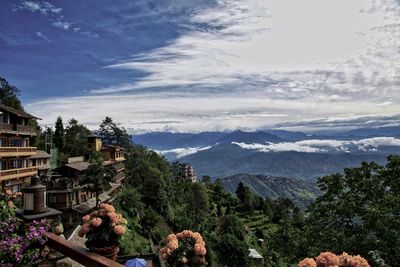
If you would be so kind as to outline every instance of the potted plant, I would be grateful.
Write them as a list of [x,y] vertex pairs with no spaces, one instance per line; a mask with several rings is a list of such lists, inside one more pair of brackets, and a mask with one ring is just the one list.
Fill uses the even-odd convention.
[[119,249],[119,243],[126,231],[127,220],[123,218],[122,214],[117,214],[114,207],[109,204],[103,203],[98,206],[100,207],[91,213],[82,217],[82,221],[83,223],[78,233],[80,237],[86,236],[87,239],[85,244],[88,249],[96,253],[100,254],[113,260],[115,260]]
[[201,235],[197,232],[193,232],[189,230],[185,230],[179,233],[168,235],[167,240],[166,246],[160,249],[160,254],[162,259],[166,261],[169,266],[203,266],[207,264],[205,258],[206,252],[205,243]]

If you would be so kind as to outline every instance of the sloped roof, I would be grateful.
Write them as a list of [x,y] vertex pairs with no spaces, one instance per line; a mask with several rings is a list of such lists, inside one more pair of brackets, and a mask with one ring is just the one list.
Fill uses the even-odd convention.
[[31,119],[39,119],[40,121],[40,118],[34,116],[23,111],[21,111],[11,107],[3,105],[0,105],[0,109],[1,111],[5,111],[13,114],[19,117],[21,117]]
[[260,259],[264,258],[258,253],[260,252],[258,252],[254,249],[249,249],[250,253],[249,254],[250,257],[254,259]]
[[30,157],[30,159],[34,159],[47,158],[51,158],[51,155],[49,154],[45,151],[41,150],[37,150],[37,153],[34,155]]
[[[90,163],[88,162],[72,162],[74,163],[70,163],[63,165],[66,167],[68,167],[79,171],[83,171],[87,169],[89,167]],[[61,167],[63,167],[62,165]]]

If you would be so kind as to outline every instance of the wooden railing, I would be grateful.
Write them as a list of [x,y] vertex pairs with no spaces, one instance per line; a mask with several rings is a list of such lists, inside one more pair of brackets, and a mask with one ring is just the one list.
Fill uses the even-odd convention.
[[37,172],[37,168],[35,167],[30,167],[26,168],[22,168],[6,170],[0,171],[0,178],[3,177],[13,175],[15,175],[29,173]]
[[35,147],[0,147],[0,153],[3,152],[9,152],[18,153],[22,152],[22,153],[26,152],[31,153],[35,153],[37,152],[37,148]]
[[6,132],[12,131],[28,133],[33,135],[36,134],[36,131],[34,127],[26,125],[22,125],[13,123],[0,123],[0,132],[3,131],[8,131]]
[[50,248],[54,249],[59,252],[72,259],[85,266],[92,267],[125,267],[122,265],[98,254],[90,252],[86,249],[70,241],[63,239],[52,233],[47,233],[47,244]]

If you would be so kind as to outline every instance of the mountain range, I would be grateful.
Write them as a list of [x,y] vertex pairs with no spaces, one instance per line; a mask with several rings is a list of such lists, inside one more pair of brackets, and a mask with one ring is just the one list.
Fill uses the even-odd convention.
[[390,126],[392,127],[366,128],[340,132],[309,133],[280,130],[271,130],[248,132],[244,131],[222,132],[182,133],[163,132],[149,133],[133,136],[134,142],[155,150],[161,153],[170,161],[178,160],[182,162],[187,162],[192,164],[198,176],[209,175],[213,178],[220,178],[242,173],[258,175],[264,175],[299,178],[309,180],[325,175],[342,171],[347,167],[359,166],[362,161],[374,161],[383,164],[389,154],[400,154],[400,126]]

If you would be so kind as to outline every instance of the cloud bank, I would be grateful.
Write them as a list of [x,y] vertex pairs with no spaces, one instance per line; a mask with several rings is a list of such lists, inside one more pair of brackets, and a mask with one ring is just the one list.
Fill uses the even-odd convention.
[[[58,114],[68,117],[75,117],[84,123],[92,123],[107,115],[111,115],[126,127],[138,130],[161,130],[165,127],[183,131],[197,131],[235,129],[240,127],[259,128],[278,124],[278,127],[296,126],[317,128],[329,124],[334,125],[346,116],[360,123],[368,123],[367,118],[394,117],[400,109],[400,95],[398,91],[400,83],[400,4],[394,0],[338,0],[334,1],[306,0],[299,1],[279,0],[267,1],[245,0],[223,0],[200,9],[193,8],[187,13],[177,37],[160,47],[121,59],[103,67],[109,71],[128,71],[144,74],[127,82],[102,88],[91,88],[85,96],[43,100],[30,103],[29,111],[45,118],[44,123],[53,123]],[[174,121],[168,125],[149,123],[155,121]],[[71,25],[56,22],[57,26],[69,30]],[[378,126],[387,122],[376,122]],[[298,120],[303,125],[295,125]]]
[[339,140],[307,140],[295,142],[288,142],[274,143],[266,142],[266,144],[250,144],[234,142],[231,143],[245,149],[255,150],[261,152],[277,152],[290,151],[312,153],[342,152],[348,153],[353,152],[376,152],[380,148],[387,146],[391,146],[400,147],[400,139],[391,137],[373,137],[375,138],[370,138],[358,140],[345,141]]

